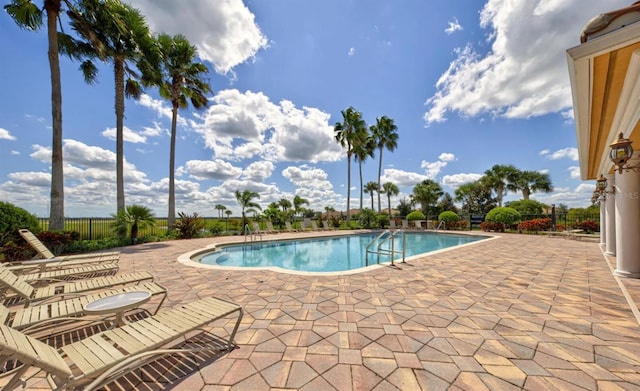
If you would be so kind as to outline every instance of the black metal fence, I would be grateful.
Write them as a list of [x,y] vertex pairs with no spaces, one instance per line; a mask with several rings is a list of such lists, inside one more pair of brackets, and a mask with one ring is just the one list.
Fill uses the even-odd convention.
[[[90,218],[65,218],[65,231],[74,231],[80,233],[80,240],[95,240],[114,237],[115,233],[112,225],[116,219],[105,217],[92,217]],[[155,218],[156,222],[155,226],[147,227],[140,230],[138,236],[159,236],[167,232],[167,218]],[[210,227],[218,222],[223,227],[233,227],[236,219],[232,219],[208,217],[203,217],[206,227]],[[48,218],[39,218],[40,227],[43,231],[48,229]]]
[[[74,231],[80,233],[80,240],[95,240],[113,237],[115,234],[112,225],[115,219],[106,217],[92,217],[88,218],[65,218],[65,231]],[[555,213],[555,222],[556,226],[561,225],[566,229],[572,228],[584,221],[593,221],[599,224],[600,220],[600,213]],[[231,218],[203,217],[206,227],[211,227],[217,225],[225,231],[230,232],[239,229],[239,218]],[[142,228],[139,232],[139,236],[159,236],[167,232],[167,218],[156,218],[156,225],[151,227]],[[479,228],[480,222],[484,221],[484,216],[461,216],[462,219],[470,222],[470,229]],[[552,214],[541,214],[537,215],[521,215],[521,221],[531,220],[539,218],[553,218]],[[40,226],[43,231],[48,229],[48,218],[39,218]]]

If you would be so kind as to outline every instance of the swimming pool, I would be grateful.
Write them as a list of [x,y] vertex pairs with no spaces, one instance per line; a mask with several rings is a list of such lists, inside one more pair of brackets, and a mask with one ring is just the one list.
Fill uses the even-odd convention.
[[[222,246],[210,252],[202,254],[198,257],[198,261],[203,264],[225,266],[257,268],[267,268],[276,267],[295,271],[316,272],[327,272],[344,271],[362,268],[367,266],[366,246],[377,237],[379,233],[366,233],[352,235],[309,238],[290,240],[266,241]],[[405,253],[406,257],[478,241],[487,238],[483,236],[435,233],[429,232],[408,232],[403,236],[406,246]],[[390,255],[368,254],[368,265],[391,262]],[[402,249],[402,235],[397,235],[394,244],[396,251]],[[396,253],[395,260],[401,260],[402,256]],[[390,244],[386,244],[383,248],[389,248]]]

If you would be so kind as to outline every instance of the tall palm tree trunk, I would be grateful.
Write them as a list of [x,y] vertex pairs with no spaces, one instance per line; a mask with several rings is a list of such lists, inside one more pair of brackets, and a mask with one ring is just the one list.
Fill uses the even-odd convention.
[[348,171],[347,190],[347,216],[346,220],[347,224],[347,228],[350,228],[350,199],[351,177],[350,175],[351,171],[351,154],[349,151],[347,154],[348,159],[347,160]]
[[45,3],[47,18],[48,50],[48,56],[50,69],[52,106],[52,166],[50,200],[49,230],[64,230],[64,188],[63,165],[62,136],[62,103],[61,80],[58,49],[57,30],[57,20],[62,3],[58,0],[47,0]]
[[379,148],[380,152],[379,161],[377,184],[378,184],[378,212],[380,215],[381,211],[381,198],[380,191],[382,188],[380,180],[381,176],[382,162],[382,156],[383,148],[381,147]]
[[363,208],[363,181],[362,168],[362,164],[359,160],[359,166],[360,186],[360,212],[362,212]]
[[123,130],[123,122],[125,105],[124,100],[124,59],[120,57],[114,58],[115,95],[116,132],[116,171],[117,211],[123,210],[125,207],[124,182],[124,156],[123,145],[124,141]]
[[[174,178],[175,156],[176,133],[178,109],[179,109],[177,100],[173,103],[172,116],[171,138],[170,145],[170,159],[169,180],[168,223],[168,230],[172,231],[175,225],[175,201]],[[244,218],[244,210],[243,212],[243,220]]]
[[391,207],[390,200],[391,196],[389,192],[387,195],[388,199],[388,212],[390,219],[391,217]]

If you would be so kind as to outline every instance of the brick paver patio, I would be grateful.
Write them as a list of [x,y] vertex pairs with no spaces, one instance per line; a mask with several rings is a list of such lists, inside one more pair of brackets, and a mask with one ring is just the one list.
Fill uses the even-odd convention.
[[[385,267],[353,275],[329,276],[299,275],[249,270],[237,271],[188,267],[176,261],[179,255],[229,238],[217,238],[151,243],[122,249],[121,272],[148,270],[156,275],[159,283],[169,288],[168,306],[210,296],[232,300],[242,305],[246,313],[236,339],[238,348],[221,356],[196,358],[197,365],[179,357],[162,359],[111,384],[109,389],[238,390],[492,390],[640,390],[640,326],[628,299],[640,299],[639,281],[614,279],[610,264],[596,243],[537,236],[506,234],[491,240],[415,259],[396,268]],[[226,337],[233,319],[213,324],[213,333]],[[41,373],[28,380],[28,389],[46,387]],[[268,234],[264,239],[286,236]]]

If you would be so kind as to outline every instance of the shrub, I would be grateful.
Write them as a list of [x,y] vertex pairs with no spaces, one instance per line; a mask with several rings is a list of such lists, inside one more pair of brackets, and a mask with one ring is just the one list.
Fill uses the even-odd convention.
[[225,227],[224,223],[217,221],[215,221],[207,227],[207,229],[211,234],[216,235],[220,234],[224,231]]
[[545,230],[549,230],[551,227],[551,218],[539,218],[536,219],[524,221],[518,224],[518,230],[521,231],[537,233],[538,231]]
[[504,231],[504,228],[511,228],[520,222],[521,216],[519,212],[514,209],[507,207],[496,207],[487,214],[485,218],[486,221],[492,223],[498,223],[503,225],[502,231]]
[[438,217],[439,222],[440,221],[444,221],[445,222],[445,226],[448,227],[451,225],[455,225],[459,221],[459,217],[455,212],[451,211],[445,211],[441,213],[440,213]]
[[358,218],[358,223],[361,227],[366,228],[374,228],[378,225],[377,214],[373,209],[365,208],[359,213]]
[[406,216],[406,219],[409,221],[419,220],[423,220],[425,219],[425,215],[420,211],[413,211]]
[[205,228],[205,221],[196,212],[192,215],[188,215],[183,212],[179,212],[179,220],[176,222],[175,229],[177,237],[183,239],[189,239],[193,238],[197,236],[199,232]]
[[599,224],[596,222],[591,220],[587,220],[575,224],[575,228],[577,229],[581,229],[587,233],[591,233],[599,231]]
[[35,234],[40,230],[37,217],[25,210],[10,203],[0,201],[0,246],[2,246],[9,241],[11,241],[19,238],[18,229],[27,228]]
[[328,218],[328,220],[330,225],[335,228],[340,228],[341,224],[341,219],[339,215],[333,215]]
[[491,222],[485,221],[480,224],[482,232],[483,231],[489,232],[491,231],[500,232],[504,232],[505,229],[504,224],[500,223],[495,223]]
[[468,230],[469,228],[469,221],[465,220],[459,220],[450,223],[446,223],[445,225],[445,229],[448,230]]
[[386,213],[382,213],[377,215],[378,225],[380,228],[384,228],[389,226],[389,222],[390,220],[389,215],[385,214]]
[[520,213],[524,215],[538,215],[542,214],[544,208],[548,207],[544,204],[534,200],[518,200],[509,202],[504,206],[506,206],[516,210]]
[[57,232],[55,231],[43,231],[36,235],[41,242],[56,256],[64,253],[68,251],[68,247],[75,241],[79,239],[80,235],[78,232],[70,231]]
[[130,228],[130,238],[131,244],[136,244],[139,230],[151,226],[156,226],[155,218],[150,208],[140,205],[131,205],[119,211],[116,215],[111,214],[115,221],[110,225],[118,237],[125,237]]

